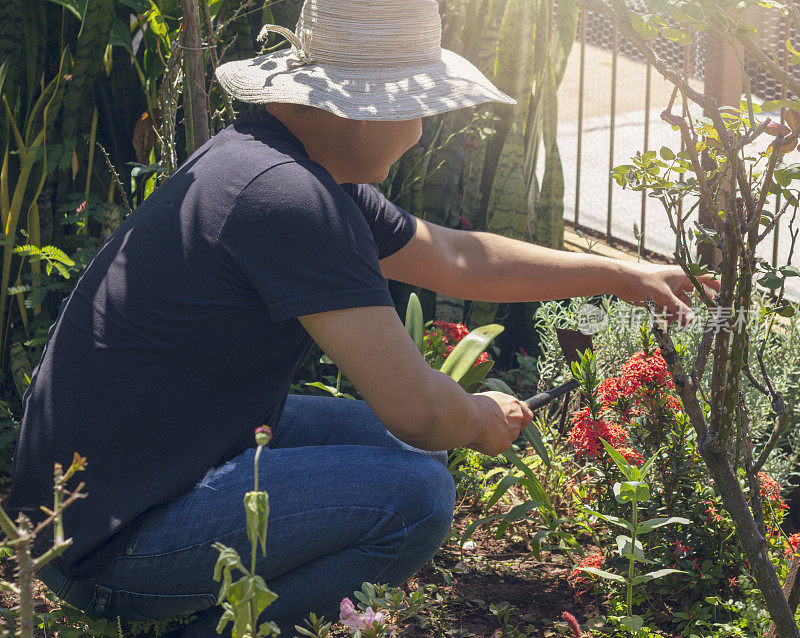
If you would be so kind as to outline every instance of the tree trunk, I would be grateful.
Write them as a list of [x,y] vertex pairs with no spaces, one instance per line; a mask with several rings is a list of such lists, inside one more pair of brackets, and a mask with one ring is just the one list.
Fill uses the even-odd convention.
[[207,95],[205,89],[205,80],[198,0],[182,0],[182,5],[184,17],[183,28],[183,69],[184,73],[183,88],[187,154],[190,155],[210,138]]

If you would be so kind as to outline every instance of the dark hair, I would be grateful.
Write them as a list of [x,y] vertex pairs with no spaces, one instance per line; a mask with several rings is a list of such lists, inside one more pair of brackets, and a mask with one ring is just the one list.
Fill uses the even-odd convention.
[[[292,108],[294,111],[302,113],[309,112],[317,107],[312,106],[303,104],[287,103],[282,103]],[[266,111],[267,104],[262,106]]]

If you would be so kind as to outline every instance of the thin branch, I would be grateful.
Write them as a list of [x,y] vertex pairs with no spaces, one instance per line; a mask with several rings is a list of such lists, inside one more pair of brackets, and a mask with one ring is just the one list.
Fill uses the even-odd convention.
[[[779,407],[782,410],[777,417],[776,423],[767,442],[759,455],[758,460],[754,463],[753,471],[757,473],[761,469],[783,433],[788,423],[789,408],[783,402],[783,397],[779,394],[777,398],[781,401]],[[773,410],[775,405],[773,400]]]
[[787,211],[789,206],[792,202],[792,198],[787,198],[781,209],[766,226],[764,231],[758,236],[758,244],[765,239],[768,234],[773,230],[781,216]]

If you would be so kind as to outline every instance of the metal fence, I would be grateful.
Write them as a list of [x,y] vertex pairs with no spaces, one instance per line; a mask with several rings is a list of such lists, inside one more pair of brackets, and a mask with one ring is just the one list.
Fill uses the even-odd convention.
[[[680,136],[659,117],[668,102],[672,89],[603,15],[583,10],[580,18],[577,37],[559,95],[559,142],[565,174],[565,221],[577,229],[601,232],[607,242],[637,249],[633,228],[634,222],[641,233],[641,245],[645,250],[668,256],[672,256],[676,239],[661,204],[644,193],[624,191],[611,181],[610,172],[615,165],[627,163],[637,151],[680,146]],[[658,53],[676,67],[682,69],[701,92],[716,69],[706,66],[716,53],[706,50],[703,38],[690,45],[682,45],[659,37],[654,44]],[[754,97],[765,101],[787,96],[785,90],[750,61],[745,66]],[[759,254],[776,265],[787,263],[790,240],[784,224],[776,229],[771,246],[759,245]],[[769,42],[782,43],[789,37],[789,23],[771,16],[759,25],[759,36]],[[800,299],[800,283],[792,289],[787,283],[787,297]],[[699,109],[689,105],[691,115],[700,115]],[[775,119],[782,118],[780,111],[769,115]],[[800,67],[792,67],[792,71],[800,76]],[[630,5],[644,4],[637,0],[628,1]],[[788,59],[783,59],[784,68],[788,68]]]

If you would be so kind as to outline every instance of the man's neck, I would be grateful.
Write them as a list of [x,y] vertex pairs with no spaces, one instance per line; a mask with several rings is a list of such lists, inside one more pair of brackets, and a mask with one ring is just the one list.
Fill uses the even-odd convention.
[[306,109],[298,108],[291,104],[266,104],[265,110],[281,121],[293,135],[299,139],[311,159],[320,164],[331,174],[337,183],[345,183],[353,180],[347,176],[347,165],[342,150],[344,146],[343,141],[346,136],[347,121],[321,109],[311,108]]

